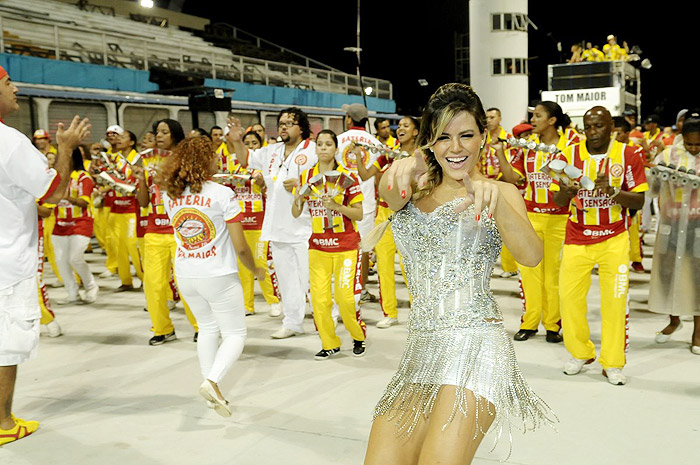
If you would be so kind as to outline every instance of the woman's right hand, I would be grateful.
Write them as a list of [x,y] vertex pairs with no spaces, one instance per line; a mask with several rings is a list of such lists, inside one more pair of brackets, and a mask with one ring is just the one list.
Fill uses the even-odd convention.
[[387,190],[393,192],[398,192],[403,200],[406,198],[409,191],[411,191],[414,184],[420,187],[424,180],[424,176],[427,172],[427,165],[421,152],[417,149],[411,157],[395,160],[383,176],[382,180],[386,179]]

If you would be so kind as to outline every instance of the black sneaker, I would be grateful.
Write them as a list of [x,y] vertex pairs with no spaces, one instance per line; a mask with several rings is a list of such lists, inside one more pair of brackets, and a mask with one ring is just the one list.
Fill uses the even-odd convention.
[[537,332],[537,330],[520,329],[514,336],[514,340],[519,341],[523,341],[527,340],[532,336],[534,336]]
[[149,341],[149,345],[153,346],[158,345],[164,344],[166,342],[172,341],[176,339],[177,339],[175,332],[176,331],[174,331],[169,334],[165,335],[161,335],[153,336]]
[[326,360],[340,351],[340,348],[335,348],[333,349],[328,349],[330,350],[323,349],[316,354],[315,354],[314,358],[317,360]]
[[354,340],[353,355],[357,357],[360,357],[364,355],[366,349],[365,345],[365,341],[360,341]]
[[193,342],[195,342],[195,344],[198,340],[198,332],[196,332],[194,333]]
[[546,335],[546,341],[550,343],[559,343],[563,341],[563,336],[557,331],[553,331],[547,330]]

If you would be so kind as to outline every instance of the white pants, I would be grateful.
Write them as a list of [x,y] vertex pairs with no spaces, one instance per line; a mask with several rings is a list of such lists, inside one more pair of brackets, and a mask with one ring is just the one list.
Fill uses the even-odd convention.
[[41,311],[39,306],[36,276],[23,280],[11,287],[0,290],[0,366],[12,366],[17,365],[36,356],[38,348]]
[[309,289],[309,261],[308,242],[296,243],[270,242],[270,246],[281,297],[284,314],[283,327],[298,332],[304,332],[303,325],[306,308],[306,295]]
[[86,290],[92,289],[96,285],[95,280],[84,257],[84,253],[91,239],[82,235],[74,235],[66,236],[52,235],[52,241],[55,251],[56,261],[68,295],[69,300],[78,298],[78,285],[73,273],[73,269],[79,275]]
[[[197,347],[202,377],[218,384],[241,355],[246,339],[245,310],[242,289],[238,275],[234,274],[207,278],[191,278],[177,277],[177,283],[181,296],[188,304],[197,321],[199,328]],[[218,343],[220,334],[223,342]]]
[[358,232],[360,235],[361,239],[371,232],[375,225],[375,211],[371,211],[369,212],[363,213],[363,217],[362,220],[356,223]]

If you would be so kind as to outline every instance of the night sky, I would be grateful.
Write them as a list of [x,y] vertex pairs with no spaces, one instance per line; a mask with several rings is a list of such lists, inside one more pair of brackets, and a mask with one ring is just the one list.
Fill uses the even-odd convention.
[[[602,47],[608,34],[617,34],[620,45],[625,39],[630,46],[639,45],[643,52],[642,58],[650,58],[653,68],[642,71],[642,116],[654,113],[662,115],[662,124],[672,124],[680,108],[700,106],[700,96],[690,70],[697,60],[697,34],[692,32],[698,21],[698,14],[656,7],[642,11],[641,4],[635,4],[636,10],[623,10],[630,2],[565,2],[529,1],[529,15],[540,31],[530,30],[529,38],[530,68],[530,102],[539,101],[539,91],[546,90],[547,65],[565,60],[572,43],[587,39]],[[407,2],[375,1],[362,3],[362,75],[390,80],[394,86],[394,96],[399,114],[416,114],[432,92],[440,85],[454,80],[454,33],[468,31],[468,0],[430,0],[411,5]],[[235,8],[222,7],[221,1],[187,0],[184,6],[184,12],[228,23],[249,32],[347,72],[355,73],[355,56],[342,48],[355,45],[356,1],[258,2],[235,2]],[[417,79],[427,79],[429,87],[420,87]],[[555,47],[559,40],[565,53],[560,54]],[[676,5],[687,2],[669,2]]]

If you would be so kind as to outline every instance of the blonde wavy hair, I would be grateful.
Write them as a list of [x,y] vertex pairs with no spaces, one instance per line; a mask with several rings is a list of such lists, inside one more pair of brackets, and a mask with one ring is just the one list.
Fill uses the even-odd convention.
[[177,198],[181,196],[185,189],[189,186],[192,193],[199,193],[202,189],[202,185],[212,177],[211,163],[216,156],[214,144],[206,137],[195,137],[182,140],[176,147],[171,155],[164,160],[159,167],[156,182],[161,188],[167,192],[170,198]]
[[432,149],[438,138],[452,119],[458,114],[465,111],[471,114],[476,121],[479,132],[483,134],[486,129],[486,115],[481,100],[470,86],[458,83],[450,83],[442,86],[432,95],[423,112],[420,128],[416,143],[425,160],[428,167],[427,174],[423,184],[414,195],[414,200],[427,196],[442,182],[443,176],[442,169],[436,159]]

